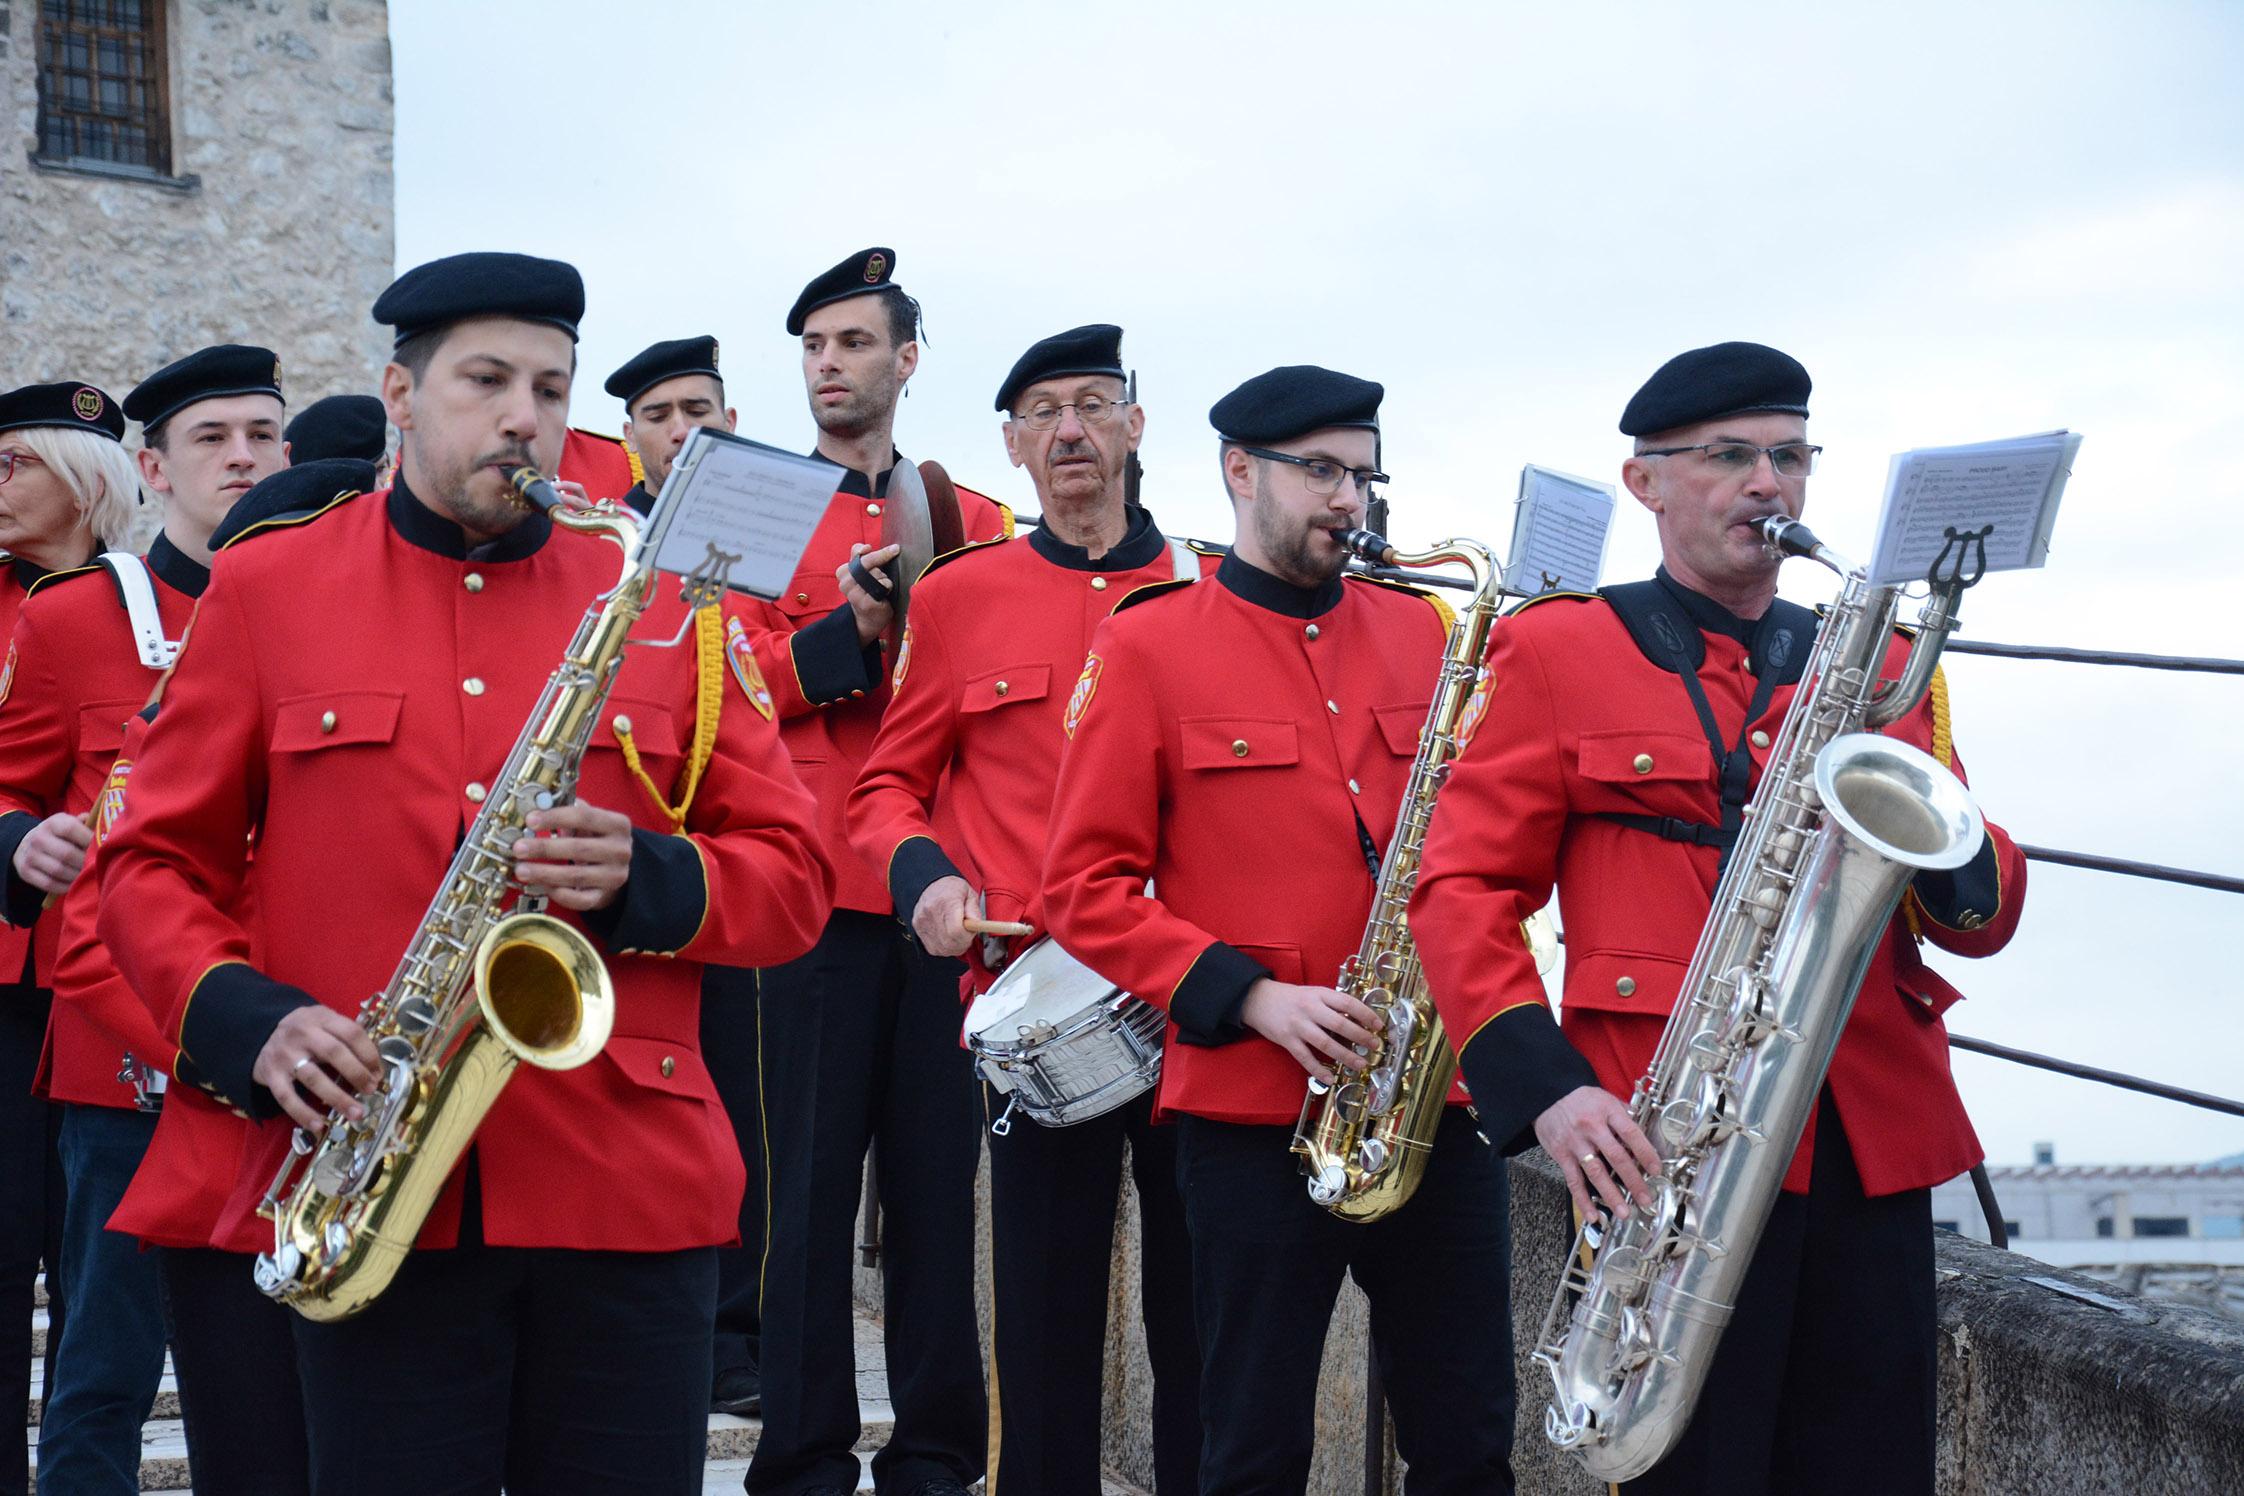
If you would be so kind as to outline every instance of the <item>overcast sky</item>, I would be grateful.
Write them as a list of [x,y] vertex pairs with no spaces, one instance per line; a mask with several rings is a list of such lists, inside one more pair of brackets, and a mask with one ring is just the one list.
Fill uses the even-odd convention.
[[[2087,433],[2046,571],[1993,576],[1963,610],[1969,638],[2244,658],[2244,108],[2244,4],[1533,5],[1116,3],[1066,6],[394,0],[399,265],[467,249],[509,248],[569,259],[589,284],[575,424],[616,432],[622,414],[600,381],[653,339],[715,333],[744,435],[806,449],[814,438],[783,314],[809,277],[864,245],[890,245],[931,333],[898,428],[903,450],[1028,511],[1033,490],[1005,461],[990,400],[1027,343],[1083,321],[1120,322],[1147,412],[1146,500],[1172,532],[1229,538],[1206,408],[1239,380],[1279,363],[1316,362],[1380,380],[1396,539],[1410,545],[1464,533],[1503,547],[1524,462],[1618,482],[1620,406],[1675,351],[1733,337],[1777,344],[1814,374],[1812,438],[1826,445],[1808,515],[1833,546],[1868,556],[1888,457],[1901,449],[2066,427]],[[1950,657],[1957,740],[1986,811],[2022,841],[2244,873],[2244,679]],[[2018,940],[1992,961],[1937,963],[1971,998],[1949,1016],[1958,1031],[2234,1096],[2244,1094],[2244,898],[2038,865]],[[2244,1121],[1960,1055],[1957,1070],[1993,1163],[2026,1162],[2032,1141],[2054,1141],[2060,1161],[2196,1161],[2244,1151]],[[1658,556],[1649,517],[1622,500],[1606,578],[1647,575]],[[1812,603],[1831,588],[1796,563],[1785,590]]]

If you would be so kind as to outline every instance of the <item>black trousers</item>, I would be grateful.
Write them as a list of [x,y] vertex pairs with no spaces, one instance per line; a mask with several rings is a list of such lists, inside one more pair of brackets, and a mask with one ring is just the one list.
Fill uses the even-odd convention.
[[314,1492],[319,1496],[495,1496],[503,1487],[509,1496],[690,1496],[703,1488],[716,1273],[714,1247],[656,1254],[464,1246],[413,1252],[385,1293],[355,1318],[325,1325],[297,1319],[293,1327],[305,1399]]
[[158,1249],[172,1340],[173,1368],[179,1391],[193,1489],[200,1496],[308,1496],[310,1481],[304,1410],[292,1326],[296,1316],[259,1292],[253,1283],[251,1255],[206,1249]]
[[1631,1496],[1930,1496],[1934,1489],[1936,1362],[1933,1245],[1929,1190],[1866,1199],[1836,1111],[1826,1093],[1820,1104],[1810,1192],[1780,1197],[1764,1230],[1691,1422],[1677,1446],[1660,1465],[1622,1489]]
[[1393,1214],[1368,1226],[1344,1222],[1309,1201],[1287,1127],[1235,1125],[1187,1115],[1179,1120],[1179,1176],[1190,1230],[1202,1364],[1201,1496],[1270,1496],[1307,1491],[1317,1386],[1326,1331],[1344,1273],[1354,1278],[1369,1300],[1372,1339],[1411,1496],[1485,1496],[1514,1489],[1509,1460],[1516,1407],[1510,1331],[1508,1178],[1502,1160],[1460,1108],[1449,1108],[1436,1135],[1431,1162],[1414,1198]]
[[740,1246],[717,1248],[718,1280],[713,1356],[714,1375],[755,1370],[759,1363],[761,1273],[770,1200],[764,1152],[763,1105],[759,1055],[761,1027],[757,971],[711,965],[704,969],[700,1030],[702,1054],[730,1120],[748,1175],[739,1218]]
[[[1153,1378],[1153,1430],[1156,1488],[1163,1496],[1197,1490],[1200,1440],[1199,1351],[1193,1315],[1190,1244],[1176,1180],[1176,1129],[1152,1124],[1150,1094],[1107,1114],[1065,1128],[1046,1128],[1019,1117],[1006,1136],[990,1138],[993,1288],[992,1418],[988,1496],[1100,1496],[1101,1423],[1111,1264],[1122,1158],[1126,1145],[1140,1211],[1142,1311]],[[1004,1097],[992,1091],[985,1100],[993,1115],[1003,1109]]]
[[762,1281],[763,1431],[744,1485],[752,1493],[796,1493],[822,1486],[854,1490],[860,1469],[852,1448],[861,1431],[854,1360],[851,1289],[855,1223],[867,1146],[876,1145],[876,1182],[882,1209],[885,1346],[895,1430],[872,1464],[879,1491],[906,1496],[937,1477],[971,1485],[983,1472],[987,1414],[974,1303],[974,1177],[979,1155],[980,1108],[967,1054],[959,1045],[961,963],[924,956],[885,916],[836,910],[811,954],[762,974],[764,1097],[773,1210]]
[[28,1490],[28,1419],[35,1287],[42,1268],[47,1276],[49,1325],[42,1386],[54,1387],[54,1363],[66,1315],[66,1288],[61,1275],[64,1187],[59,1150],[62,1108],[31,1094],[51,1004],[51,993],[25,981],[0,987],[0,1325],[0,1467],[0,1496],[21,1496]]

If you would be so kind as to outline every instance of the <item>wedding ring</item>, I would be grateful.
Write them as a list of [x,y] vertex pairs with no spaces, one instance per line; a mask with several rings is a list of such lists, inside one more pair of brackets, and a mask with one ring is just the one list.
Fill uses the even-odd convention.
[[1599,1162],[1599,1156],[1593,1152],[1587,1152],[1579,1155],[1579,1162],[1585,1166]]
[[312,1056],[306,1055],[298,1059],[291,1068],[291,1075],[298,1073],[307,1065],[312,1063]]

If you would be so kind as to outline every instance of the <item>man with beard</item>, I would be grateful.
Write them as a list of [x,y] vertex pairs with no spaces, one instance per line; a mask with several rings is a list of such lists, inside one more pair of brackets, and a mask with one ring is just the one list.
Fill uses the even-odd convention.
[[[572,266],[513,254],[463,254],[407,271],[373,308],[399,335],[381,384],[389,418],[406,436],[397,483],[235,548],[205,594],[132,778],[134,806],[105,844],[98,932],[177,1048],[179,1072],[262,1120],[217,1244],[238,1251],[274,1244],[253,1203],[290,1149],[292,1126],[322,1132],[331,1109],[360,1120],[384,1062],[355,1016],[368,993],[385,991],[483,804],[516,788],[500,777],[590,601],[616,586],[616,549],[519,504],[503,469],[553,464],[563,441],[584,290]],[[614,1030],[597,1056],[572,1069],[518,1068],[439,1192],[414,1249],[376,1300],[349,1319],[294,1324],[315,1488],[325,1496],[397,1491],[671,1493],[696,1486],[704,1463],[716,1246],[734,1236],[744,1176],[696,1043],[702,963],[774,964],[807,950],[824,920],[830,884],[803,793],[770,724],[754,712],[724,713],[712,743],[695,735],[701,675],[684,649],[628,651],[594,724],[570,800],[529,810],[491,899],[517,887],[596,944],[614,988]],[[656,588],[640,634],[673,638],[686,620],[675,587]],[[348,629],[305,592],[309,575],[353,601]],[[238,896],[256,900],[255,937],[234,915]]]
[[[913,594],[908,632],[892,676],[894,695],[849,807],[854,847],[867,862],[886,868],[896,910],[931,954],[968,957],[971,991],[982,992],[1023,942],[976,941],[963,922],[972,914],[1042,926],[1038,894],[1050,799],[1062,748],[1061,715],[1093,630],[1133,588],[1214,570],[1214,560],[1162,535],[1145,509],[1125,502],[1125,469],[1142,436],[1143,411],[1127,398],[1118,326],[1079,326],[1032,345],[1013,368],[996,396],[1008,455],[1035,480],[1043,521],[1029,536],[965,548],[929,567]],[[1142,1220],[1142,1302],[1153,1373],[1156,1488],[1188,1492],[1197,1488],[1198,1383],[1187,1247],[1175,1181],[1173,1129],[1151,1125],[1151,1096],[1066,1129],[1019,1125],[991,1141],[994,1329],[989,1495],[1097,1496],[1109,1271],[1123,1142],[1127,1139]],[[943,806],[958,839],[946,840],[929,811]]]
[[[866,1149],[875,1144],[882,1227],[887,1367],[895,1430],[872,1464],[880,1489],[903,1496],[957,1492],[982,1474],[985,1415],[974,1304],[973,1178],[978,1159],[979,1114],[969,1061],[957,1041],[962,964],[912,945],[895,921],[883,870],[852,853],[843,807],[870,748],[888,692],[881,641],[892,620],[884,572],[897,553],[881,543],[881,516],[900,457],[892,440],[897,401],[918,363],[917,304],[893,282],[894,251],[872,247],[811,280],[789,313],[822,456],[848,470],[788,589],[776,603],[743,605],[744,628],[728,642],[736,667],[756,666],[797,768],[818,800],[820,833],[836,874],[835,912],[810,956],[761,974],[759,1006],[771,1218],[762,1281],[763,1430],[745,1485],[751,1493],[852,1491],[860,1470],[852,1449],[859,1435],[849,1260]],[[959,490],[964,537],[984,541],[1010,532],[1010,517],[992,500]],[[873,581],[870,591],[850,571],[859,558]]]
[[1290,1144],[1307,1085],[1361,1067],[1379,1018],[1333,984],[1359,942],[1436,682],[1448,631],[1448,609],[1415,589],[1347,577],[1337,532],[1361,524],[1379,456],[1380,385],[1312,366],[1292,366],[1251,378],[1211,409],[1238,537],[1209,584],[1146,587],[1099,627],[1069,704],[1043,882],[1044,913],[1056,940],[1113,983],[1167,1008],[1170,1024],[1156,1111],[1177,1120],[1178,1175],[1190,1238],[1201,1363],[1201,1492],[1213,1496],[1306,1490],[1324,1330],[1345,1273],[1367,1293],[1385,1386],[1414,1494],[1507,1491],[1514,1402],[1508,1326],[1508,1203],[1504,1170],[1453,1091],[1419,1190],[1402,1210],[1369,1224],[1348,1223],[1312,1204]]

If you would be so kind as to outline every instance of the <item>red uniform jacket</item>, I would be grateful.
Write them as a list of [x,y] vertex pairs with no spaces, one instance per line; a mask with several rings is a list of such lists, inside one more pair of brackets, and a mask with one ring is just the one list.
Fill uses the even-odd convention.
[[[349,1014],[386,983],[586,607],[618,574],[614,546],[533,520],[470,556],[459,531],[400,488],[338,502],[314,520],[223,553],[132,779],[132,802],[104,850],[99,935],[179,1047],[172,1073],[266,1117],[276,1111],[249,1068],[280,1017],[310,999]],[[744,1174],[730,1125],[697,1050],[701,962],[770,965],[808,950],[827,915],[831,877],[814,843],[811,808],[768,721],[732,696],[681,834],[625,765],[618,725],[627,717],[639,760],[665,799],[679,798],[696,722],[697,653],[683,648],[630,651],[583,760],[579,799],[628,814],[638,827],[629,882],[615,906],[580,921],[606,949],[617,1000],[613,1037],[594,1061],[564,1073],[521,1067],[477,1134],[485,1239],[495,1245],[665,1251],[732,1240]],[[245,1194],[262,1188],[289,1139],[286,1121],[267,1123],[241,1175]],[[216,1246],[248,1251],[269,1245],[268,1228],[240,1210],[221,1226]],[[674,588],[664,587],[638,633],[671,638],[685,621]],[[432,1212],[422,1245],[448,1245],[457,1230],[458,1179]],[[244,891],[254,900],[254,929],[231,913]],[[321,605],[326,596],[349,600],[347,618]]]
[[[1097,560],[1039,527],[1024,537],[971,547],[938,560],[913,587],[908,634],[892,673],[892,697],[847,808],[852,846],[863,861],[885,869],[896,914],[908,922],[927,886],[970,865],[980,873],[988,917],[1042,927],[1040,885],[1050,803],[1063,747],[1062,714],[1097,625],[1136,587],[1176,579],[1175,553],[1144,510],[1132,508],[1126,537]],[[993,981],[978,942],[969,955],[969,977],[976,992]],[[938,832],[930,813],[939,791],[957,840]],[[1199,574],[1215,570],[1217,555],[1188,552]]]
[[585,488],[588,498],[593,501],[622,498],[639,480],[636,463],[629,449],[616,439],[570,427],[566,434],[564,448],[554,476],[559,480],[578,483]]
[[[12,859],[15,846],[50,813],[86,814],[109,783],[128,720],[144,706],[161,673],[141,662],[118,588],[107,569],[96,566],[53,575],[37,585],[19,613],[12,642],[17,661],[8,697],[0,706],[0,854]],[[66,973],[56,960],[61,920],[40,917],[45,895],[10,874],[4,914],[12,924],[39,927],[40,976],[56,993],[36,1087],[56,1101],[131,1107],[133,1090],[117,1080],[122,1055],[115,1021],[140,1011],[128,992],[107,1026],[97,1024],[69,986],[101,982],[105,975],[98,947]],[[146,560],[166,639],[182,635],[209,573],[159,535]],[[144,1044],[136,1052],[161,1068],[164,1053]]]
[[[1669,817],[1706,824],[1719,819],[1715,759],[1680,676],[1646,657],[1613,607],[1597,597],[1543,600],[1508,617],[1496,632],[1487,667],[1485,713],[1436,805],[1410,916],[1427,976],[1491,1139],[1528,1147],[1534,1117],[1572,1088],[1593,1080],[1625,1098],[1648,1067],[1710,908],[1720,853],[1599,818],[1603,814]],[[1976,1164],[1982,1155],[1951,1077],[1941,1013],[1959,994],[1921,962],[1907,919],[1898,917],[1876,955],[1840,1043],[1827,1082],[1869,1195],[1939,1184]],[[2007,942],[2022,906],[2024,861],[2007,835],[1989,825],[1989,846],[1974,865],[1940,879],[1920,875],[1911,906],[1926,937],[1961,955],[1987,955]],[[1751,724],[1745,718],[1761,671],[1781,666],[1773,656],[1755,660],[1721,608],[1677,587],[1706,644],[1698,675],[1727,745],[1746,739],[1756,786],[1797,687],[1780,685]],[[1517,925],[1546,902],[1555,882],[1566,934],[1562,1039]],[[1930,699],[1887,731],[1924,749],[1946,734]],[[1814,1112],[1785,1187],[1805,1191],[1813,1146]],[[1896,640],[1887,674],[1897,675],[1906,642]]]
[[[10,631],[10,645],[0,665],[0,720],[5,718],[7,702],[13,694],[18,662],[12,632],[29,591],[51,573],[28,561],[0,554],[7,562],[0,570],[0,627]],[[24,980],[44,980],[52,965],[54,951],[52,925],[42,928],[0,924],[0,986]],[[39,904],[44,896],[16,877],[13,865],[14,851],[31,828],[56,806],[43,809],[29,822],[19,820],[12,826],[0,818],[0,896],[11,909]]]
[[1117,985],[1165,1008],[1171,1019],[1157,1108],[1234,1122],[1290,1124],[1298,1118],[1308,1077],[1291,1055],[1239,1023],[1240,1006],[1254,980],[1330,985],[1360,945],[1379,859],[1390,836],[1438,674],[1447,610],[1414,590],[1352,579],[1304,592],[1229,556],[1208,584],[1146,588],[1098,629],[1065,714],[1069,733],[1053,809],[1042,892],[1050,931],[1069,952]]
[[[853,542],[878,548],[889,473],[881,474],[876,485],[854,470],[846,478],[804,552],[789,588],[775,603],[743,598],[737,605],[748,645],[775,701],[786,747],[803,781],[816,799],[820,842],[835,871],[835,908],[887,914],[892,906],[879,866],[860,857],[850,848],[844,807],[870,750],[888,692],[881,646],[860,647],[853,614],[842,596],[834,572],[848,561]],[[1011,514],[993,500],[963,488],[958,490],[966,540],[981,541],[1011,535]]]

